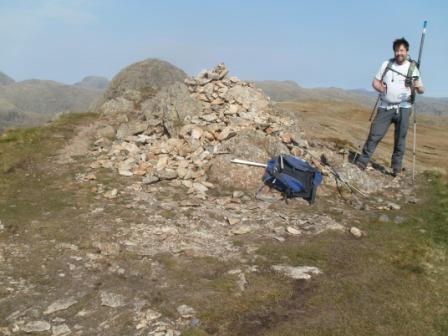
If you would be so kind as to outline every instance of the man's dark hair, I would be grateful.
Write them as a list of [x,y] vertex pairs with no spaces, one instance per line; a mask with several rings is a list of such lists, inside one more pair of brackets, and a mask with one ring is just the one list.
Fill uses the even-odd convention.
[[403,37],[402,38],[396,39],[393,43],[393,50],[395,51],[399,46],[403,45],[406,49],[408,52],[409,50],[409,44],[407,40]]

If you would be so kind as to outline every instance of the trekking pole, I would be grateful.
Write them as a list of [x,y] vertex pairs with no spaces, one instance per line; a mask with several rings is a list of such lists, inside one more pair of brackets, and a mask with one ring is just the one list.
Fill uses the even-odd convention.
[[367,195],[363,192],[349,183],[344,179],[340,176],[340,175],[330,164],[327,160],[323,160],[318,158],[311,153],[311,152],[304,148],[300,146],[297,142],[293,140],[292,142],[293,144],[294,145],[302,150],[307,154],[308,154],[315,160],[324,166],[326,166],[329,170],[336,180],[338,180],[342,183],[347,186],[352,193],[355,192],[359,193],[362,197],[367,197]]
[[[413,154],[412,175],[412,182],[414,182],[415,178],[416,155],[416,131],[417,125],[416,114],[415,103],[415,99],[414,97],[413,116]],[[419,55],[418,54],[417,68],[420,70],[422,55],[423,47],[426,33],[427,21],[425,20],[423,24],[423,28],[420,42]]]
[[[366,198],[367,196],[366,194],[359,189],[355,187],[342,178],[338,172],[333,168],[327,160],[324,160],[320,159],[319,162],[323,165],[327,167],[332,175],[334,176],[336,180],[338,180],[348,187],[351,192],[356,192],[360,194],[362,196]],[[312,157],[316,159],[310,152],[305,150],[305,152],[309,154]]]
[[267,168],[267,164],[260,163],[244,160],[238,159],[234,159],[230,161],[236,164],[240,164],[252,166]]

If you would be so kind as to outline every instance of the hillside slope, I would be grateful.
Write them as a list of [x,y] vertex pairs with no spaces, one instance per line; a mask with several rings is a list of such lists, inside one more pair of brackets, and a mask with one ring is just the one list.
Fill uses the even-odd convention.
[[22,127],[38,125],[50,119],[58,113],[68,111],[87,111],[90,105],[101,95],[101,91],[88,89],[74,86],[61,84],[53,81],[43,80],[25,80],[27,81],[18,82],[0,86],[0,131],[8,127]]
[[[341,101],[348,101],[372,108],[375,103],[377,96],[373,91],[363,90],[345,90],[338,88],[306,88],[299,86],[295,81],[283,81],[267,80],[265,81],[255,81],[256,86],[260,88],[275,101],[281,102],[286,101],[324,100]],[[434,98],[419,95],[417,99],[416,105],[418,109],[418,113],[434,115],[448,115],[448,98]]]

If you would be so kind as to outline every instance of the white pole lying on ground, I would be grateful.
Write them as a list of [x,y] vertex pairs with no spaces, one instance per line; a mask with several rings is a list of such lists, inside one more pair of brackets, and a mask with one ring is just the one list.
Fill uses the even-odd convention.
[[252,166],[267,168],[267,164],[260,163],[244,160],[238,159],[234,159],[231,162],[236,164],[240,164]]

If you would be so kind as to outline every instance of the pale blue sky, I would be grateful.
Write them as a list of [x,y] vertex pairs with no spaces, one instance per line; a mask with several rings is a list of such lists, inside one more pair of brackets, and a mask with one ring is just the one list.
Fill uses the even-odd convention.
[[422,24],[425,19],[429,20],[422,65],[422,76],[429,96],[448,96],[448,1],[353,1],[286,1],[251,0],[203,1],[83,0],[0,0],[0,70],[19,80],[33,78],[50,79],[72,84],[87,75],[95,74],[111,78],[121,69],[130,63],[150,57],[162,58],[193,74],[224,60],[233,74],[245,79],[291,79],[306,87],[370,88],[370,82],[383,60],[392,56],[391,44],[395,38],[405,36],[411,44],[411,56],[417,57]]

